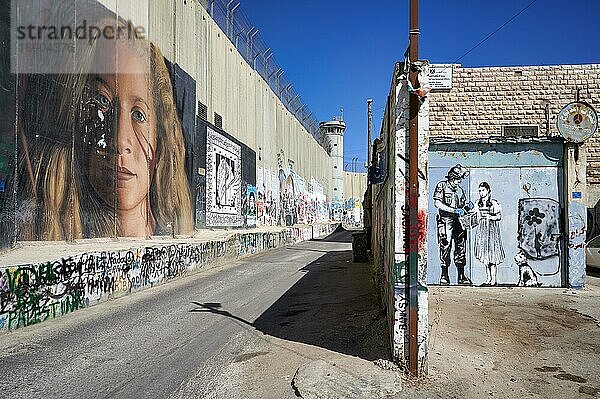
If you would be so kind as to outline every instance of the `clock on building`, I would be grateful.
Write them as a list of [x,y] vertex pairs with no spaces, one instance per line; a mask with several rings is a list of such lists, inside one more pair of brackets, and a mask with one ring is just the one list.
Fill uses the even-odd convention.
[[557,123],[558,130],[562,137],[571,142],[580,143],[586,140],[594,134],[597,129],[598,123],[598,117],[596,112],[592,106],[582,101],[577,101],[569,104],[562,109],[558,114]]

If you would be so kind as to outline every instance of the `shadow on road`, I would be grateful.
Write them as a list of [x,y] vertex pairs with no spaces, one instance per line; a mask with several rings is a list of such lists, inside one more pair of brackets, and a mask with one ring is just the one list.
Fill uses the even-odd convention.
[[309,241],[335,242],[344,242],[351,243],[351,232],[345,230],[340,224],[333,233],[328,236],[323,238],[318,238],[312,239]]
[[[300,270],[306,274],[253,323],[242,319],[221,308],[221,304],[193,302],[199,307],[191,312],[210,312],[232,318],[252,326],[263,333],[283,339],[313,345],[344,354],[356,356],[366,360],[385,359],[389,358],[389,341],[386,322],[373,281],[368,263],[352,263],[352,251],[328,252],[315,261]],[[322,241],[349,242],[351,233],[339,232]]]

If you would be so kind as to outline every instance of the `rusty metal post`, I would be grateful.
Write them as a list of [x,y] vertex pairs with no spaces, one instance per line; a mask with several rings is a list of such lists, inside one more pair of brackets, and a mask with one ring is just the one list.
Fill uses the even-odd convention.
[[368,151],[367,158],[367,167],[368,169],[371,165],[372,159],[372,105],[373,101],[371,98],[367,99],[368,111],[368,138],[367,153]]
[[[409,93],[410,111],[409,144],[409,230],[408,238],[409,256],[408,284],[409,310],[408,318],[409,348],[409,372],[412,377],[418,377],[418,233],[418,198],[419,192],[418,169],[418,120],[419,102],[417,94]],[[417,89],[418,71],[411,65],[419,59],[418,48],[419,29],[418,10],[418,0],[410,0],[410,7],[409,56],[411,64],[409,79],[413,87]]]

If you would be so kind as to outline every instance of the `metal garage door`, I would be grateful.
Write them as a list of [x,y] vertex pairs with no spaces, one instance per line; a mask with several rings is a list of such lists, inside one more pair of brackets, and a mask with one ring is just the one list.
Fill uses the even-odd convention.
[[[443,266],[447,264],[450,285],[458,284],[459,272],[464,262],[465,283],[471,280],[473,285],[519,285],[553,287],[562,286],[564,281],[564,254],[563,191],[563,143],[547,142],[531,143],[466,143],[434,144],[430,145],[429,160],[428,284],[439,284],[444,270]],[[465,212],[460,211],[450,212],[454,208],[462,208]]]

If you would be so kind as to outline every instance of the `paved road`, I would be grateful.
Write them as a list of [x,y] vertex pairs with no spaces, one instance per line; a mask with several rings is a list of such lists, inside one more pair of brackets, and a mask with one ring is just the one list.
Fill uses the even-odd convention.
[[[185,396],[205,397],[200,391],[210,392],[211,373],[218,374],[223,363],[243,361],[248,356],[257,356],[245,341],[248,334],[270,336],[316,345],[339,352],[368,358],[380,349],[364,348],[363,353],[346,329],[336,336],[342,312],[335,308],[344,305],[338,291],[353,291],[352,284],[368,284],[368,274],[365,269],[362,277],[343,282],[344,271],[352,266],[348,232],[337,232],[325,240],[311,241],[252,257],[123,298],[107,302],[55,320],[0,336],[0,396],[10,398],[121,398]],[[313,311],[315,306],[331,312]]]

